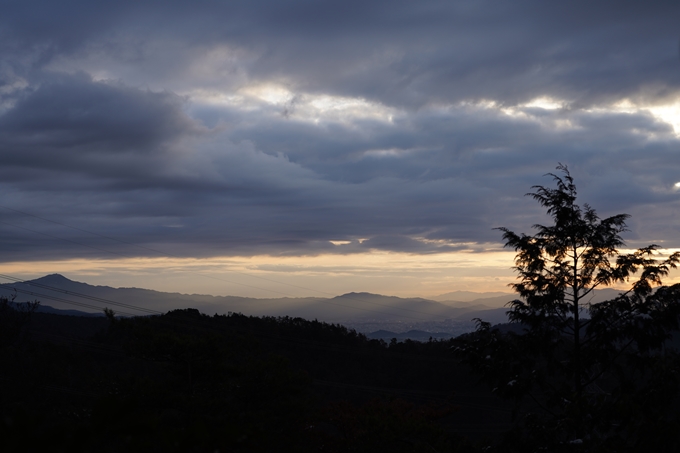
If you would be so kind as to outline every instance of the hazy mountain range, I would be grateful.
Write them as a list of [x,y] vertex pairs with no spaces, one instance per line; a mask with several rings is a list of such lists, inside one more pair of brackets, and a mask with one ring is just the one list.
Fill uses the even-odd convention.
[[[16,292],[16,301],[41,300],[41,311],[73,315],[86,314],[101,314],[106,306],[122,316],[155,314],[182,308],[195,308],[206,314],[223,314],[235,312],[256,316],[291,316],[343,324],[377,338],[390,338],[406,332],[408,338],[427,339],[428,335],[438,338],[460,334],[472,330],[474,324],[472,318],[480,318],[495,324],[507,321],[505,304],[517,297],[513,293],[456,291],[429,298],[403,298],[367,293],[349,293],[331,298],[312,297],[259,299],[246,297],[169,293],[137,288],[116,288],[105,286],[96,286],[74,281],[58,274],[52,274],[34,280],[0,285],[0,295],[10,296]],[[592,301],[605,300],[614,296],[619,291],[608,289],[599,292]]]

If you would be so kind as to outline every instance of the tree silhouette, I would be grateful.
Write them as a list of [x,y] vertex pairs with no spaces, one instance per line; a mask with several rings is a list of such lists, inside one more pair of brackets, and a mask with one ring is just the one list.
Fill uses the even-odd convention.
[[16,342],[20,337],[23,329],[29,321],[32,314],[36,311],[40,304],[37,300],[32,302],[18,303],[14,302],[16,295],[14,295],[10,298],[4,296],[0,296],[0,347],[10,346]]
[[[552,220],[552,225],[534,225],[535,235],[518,234],[501,227],[505,245],[516,250],[515,267],[519,281],[511,285],[521,298],[510,303],[509,320],[523,325],[523,334],[504,333],[479,319],[476,333],[461,341],[457,351],[492,384],[497,394],[515,399],[524,406],[517,413],[521,429],[512,435],[521,449],[550,447],[555,451],[590,451],[597,446],[637,445],[667,421],[672,407],[671,393],[677,389],[677,361],[673,352],[664,350],[672,330],[677,329],[680,310],[680,285],[654,289],[680,260],[680,254],[674,253],[663,259],[657,245],[651,245],[626,254],[618,251],[624,244],[620,234],[626,230],[626,213],[601,220],[589,205],[578,206],[576,187],[567,167],[559,164],[562,176],[550,173],[557,187],[533,186],[534,191],[528,194],[545,207]],[[629,284],[630,288],[611,301],[591,303],[595,290],[614,284]],[[656,427],[650,431],[650,412]]]

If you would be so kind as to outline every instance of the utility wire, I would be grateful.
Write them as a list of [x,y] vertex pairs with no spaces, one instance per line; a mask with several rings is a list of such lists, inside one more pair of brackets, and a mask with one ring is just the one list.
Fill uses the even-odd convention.
[[[46,285],[31,281],[27,281],[14,277],[2,274],[0,274],[0,277],[18,283],[23,283],[31,286],[35,286],[40,288],[49,290],[68,295],[72,295],[78,297],[98,302],[101,302],[110,304],[125,308],[146,312],[152,314],[163,314],[163,312],[138,306],[114,301],[107,299],[101,298],[80,293],[66,290]],[[43,297],[50,297],[52,296],[47,296],[43,295]],[[28,292],[24,290],[20,292]]]
[[[0,207],[15,212],[68,228],[124,244],[133,246],[162,255],[166,257],[181,259],[183,257],[141,245],[111,237],[56,221],[2,205]],[[282,282],[265,277],[254,275],[239,271],[229,270],[230,273],[241,275],[295,288],[306,290],[329,296],[336,297],[333,293],[293,284]],[[188,273],[229,283],[280,294],[290,297],[295,297],[290,294],[278,291],[237,282],[192,271],[184,271]],[[109,253],[128,258],[134,258],[134,257],[94,247],[74,241],[68,239],[62,238],[4,222],[0,223],[44,235],[50,237],[63,240],[104,252]],[[360,298],[344,295],[345,298],[368,304],[390,308],[408,312],[430,316],[430,314],[417,310],[400,307],[392,307],[387,305],[369,301]],[[343,307],[359,309],[361,308],[335,304]],[[411,316],[401,315],[405,317],[422,320]]]
[[[0,222],[2,224],[39,234],[56,239],[65,241],[104,252],[109,253],[128,258],[134,258],[134,257],[95,247],[75,241],[26,228],[4,222]],[[201,276],[256,289],[268,291],[280,294],[289,297],[295,297],[290,294],[280,291],[264,288],[228,280],[221,278],[203,274],[192,271],[186,271],[186,272]],[[401,307],[394,307],[353,297],[345,296],[346,298],[360,302],[373,305],[421,314],[430,316],[430,314],[416,310],[409,309]],[[358,310],[372,312],[385,315],[385,312],[358,307],[351,306],[328,301],[322,303]],[[425,321],[425,319],[419,318],[412,316],[401,314],[400,317],[408,318],[420,321]],[[23,281],[23,283],[28,283],[28,281]]]
[[[55,296],[51,296],[30,291],[21,289],[13,288],[16,292],[33,296],[65,303],[72,305],[88,308],[96,309],[100,310],[103,308],[89,304],[73,301],[61,298]],[[133,314],[126,312],[119,312],[131,316],[137,316]],[[139,308],[140,311],[151,311],[141,308]],[[161,313],[157,312],[153,314]]]
[[[123,254],[121,253],[96,247],[86,244],[65,238],[34,230],[24,227],[0,221],[1,224],[13,227],[55,239],[64,241],[103,252],[126,258],[136,258],[135,256]],[[283,292],[255,286],[207,275],[198,273],[191,271],[186,271],[189,273],[226,282],[229,283],[256,289],[277,293],[285,296],[289,296],[291,295]]]
[[[141,311],[146,311],[152,314],[163,314],[163,312],[144,308],[114,301],[65,290],[37,283],[33,281],[29,281],[6,275],[0,274],[0,277],[16,282],[39,287],[45,289],[88,299],[90,300],[102,302],[133,309]],[[329,301],[325,301],[322,303],[348,308],[381,314],[385,312],[358,307],[354,307]],[[414,319],[421,321],[422,319],[406,315],[400,315],[398,316]],[[49,298],[51,296],[43,296]]]
[[[353,347],[342,345],[326,345],[322,343],[291,339],[262,332],[256,329],[241,327],[236,327],[237,330],[253,333],[263,337],[285,342],[294,343],[308,347],[352,353],[365,351],[360,347]],[[23,281],[16,277],[0,274],[1,278],[9,279],[19,283],[38,286],[44,289],[57,291],[71,295],[97,301],[116,306],[121,306],[135,310],[144,311],[153,315],[162,315],[165,313],[129,304],[125,304],[107,299],[90,296],[71,291],[68,291],[29,281]],[[85,303],[39,293],[31,291],[14,288],[13,289],[20,293],[53,300],[72,305],[101,310],[103,307],[93,305]],[[194,327],[207,328],[212,330],[221,331],[222,329],[212,326],[208,326],[203,323],[193,322],[187,322],[188,320],[183,320],[182,324],[186,327]],[[444,360],[433,357],[415,356],[411,354],[396,353],[401,357],[418,358],[424,360],[449,362]],[[116,312],[128,315],[133,317],[137,315],[127,312]],[[170,324],[175,324],[177,320],[173,320]],[[169,322],[162,321],[164,324]]]

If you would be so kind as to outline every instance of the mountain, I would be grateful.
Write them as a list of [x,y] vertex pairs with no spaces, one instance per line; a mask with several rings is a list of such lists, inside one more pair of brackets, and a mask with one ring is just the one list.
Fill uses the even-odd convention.
[[[503,306],[499,308],[485,308],[467,311],[463,314],[456,317],[456,319],[463,321],[475,318],[479,318],[484,321],[494,324],[508,323],[507,312],[511,309],[504,304],[518,297],[511,295],[482,299],[478,299],[472,303],[483,303],[488,306],[497,306],[502,304]],[[595,291],[592,296],[587,298],[588,302],[593,303],[597,303],[613,299],[619,295],[624,290],[608,288]]]
[[[474,294],[489,296],[463,301],[450,301],[442,302],[421,298],[402,298],[362,292],[353,292],[330,298],[318,298],[314,297],[258,299],[243,297],[172,293],[136,288],[116,288],[105,286],[96,286],[71,280],[59,274],[53,274],[26,282],[0,285],[0,295],[10,296],[17,290],[17,302],[37,299],[41,301],[40,311],[59,314],[101,316],[104,306],[112,309],[120,316],[134,316],[164,313],[173,309],[195,308],[206,314],[225,314],[229,312],[236,312],[254,316],[290,316],[343,324],[364,333],[382,330],[396,332],[391,338],[427,339],[426,334],[438,338],[442,335],[457,335],[471,331],[474,327],[473,318],[480,318],[493,324],[507,322],[505,305],[516,297],[509,293],[479,293],[463,292],[447,293],[469,298]],[[620,292],[610,288],[595,293],[592,302],[614,298]]]
[[[106,286],[96,286],[71,280],[59,274],[54,274],[22,283],[0,284],[0,295],[9,295],[14,288],[18,291],[18,298],[31,300],[35,299],[59,309],[75,309],[87,312],[101,312],[106,305],[122,315],[145,315],[155,311],[162,313],[172,309],[198,305],[208,314],[213,305],[217,305],[213,296],[193,295],[187,295],[176,293],[166,293],[150,290],[135,288],[114,288]],[[234,298],[233,305],[238,306],[243,305],[246,298]],[[135,307],[142,307],[143,311],[121,306],[117,304],[123,304]],[[104,299],[104,301],[91,299]],[[80,297],[84,295],[89,297]]]
[[486,306],[492,308],[496,308],[505,307],[509,302],[518,298],[517,294],[512,294],[508,293],[500,296],[476,299],[468,303],[471,305],[477,305]]
[[19,301],[38,299],[42,304],[61,310],[75,309],[89,313],[101,313],[104,307],[110,308],[120,315],[145,315],[165,312],[175,309],[192,307],[206,314],[223,314],[234,312],[257,316],[287,316],[321,320],[331,322],[400,319],[422,322],[455,317],[467,311],[483,308],[476,305],[467,305],[463,307],[453,307],[423,298],[403,298],[367,293],[350,293],[332,298],[282,298],[260,299],[232,296],[216,296],[192,294],[169,293],[137,288],[114,288],[106,286],[96,286],[74,281],[57,273],[26,282],[0,285],[0,295],[10,296],[16,288]]
[[68,316],[91,317],[105,317],[104,313],[93,313],[76,310],[72,310],[66,309],[67,310],[57,309],[50,306],[41,304],[36,310],[36,312]]
[[478,318],[485,322],[489,322],[493,325],[509,322],[507,314],[510,308],[506,307],[497,308],[482,310],[470,311],[456,317],[457,320],[473,322],[473,318]]
[[481,299],[489,298],[502,297],[506,296],[512,298],[514,297],[514,293],[502,292],[483,292],[461,291],[454,291],[432,297],[429,299],[439,302],[470,302]]
[[408,340],[406,339],[412,340],[426,342],[431,338],[434,340],[441,340],[439,339],[447,340],[455,336],[454,334],[447,332],[433,332],[418,330],[411,330],[406,332],[400,333],[384,330],[380,330],[366,334],[367,338],[372,339],[381,339],[387,342],[391,341],[394,338],[399,341]]
[[[428,321],[436,319],[455,317],[461,310],[456,309],[434,301],[420,298],[405,298],[367,293],[347,293],[333,298],[324,302],[324,310],[338,319],[349,316],[353,319],[392,319],[396,318],[409,319],[415,321]],[[352,311],[347,311],[350,306]]]

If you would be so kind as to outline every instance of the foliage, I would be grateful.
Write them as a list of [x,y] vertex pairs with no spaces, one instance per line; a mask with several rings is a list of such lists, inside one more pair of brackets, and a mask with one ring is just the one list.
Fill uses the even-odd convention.
[[[645,438],[651,424],[658,426],[671,422],[678,385],[676,353],[665,348],[673,330],[677,330],[680,311],[680,285],[654,289],[680,260],[678,252],[661,259],[658,246],[651,245],[626,254],[619,251],[624,244],[620,234],[626,230],[626,213],[600,219],[593,208],[576,204],[577,194],[573,179],[566,166],[559,165],[562,176],[551,174],[558,187],[533,186],[534,192],[528,194],[545,207],[552,220],[550,225],[534,225],[535,235],[518,234],[502,227],[505,245],[516,250],[515,267],[519,281],[511,286],[521,298],[510,303],[509,320],[523,326],[523,334],[504,333],[479,319],[476,333],[460,341],[458,351],[494,388],[495,394],[516,399],[519,425],[505,448],[512,444],[522,451],[549,447],[553,451],[592,451],[605,445],[626,445],[632,448]],[[614,284],[629,284],[631,289],[621,292],[615,299],[599,303],[591,303],[595,290]]]
[[4,296],[0,296],[0,347],[9,346],[15,343],[20,337],[23,329],[29,321],[31,316],[37,309],[40,303],[39,301],[20,303],[14,303],[15,295],[11,299]]
[[432,422],[448,415],[456,409],[450,404],[437,404],[417,405],[399,398],[375,398],[361,405],[355,405],[345,401],[332,402],[321,411],[319,419],[308,427],[308,431],[313,435],[324,451],[335,452],[366,452],[387,451],[392,452],[475,451],[468,442],[446,436],[443,429]]
[[[19,351],[15,348],[0,349],[4,385],[0,390],[0,451],[48,450],[75,452],[106,451],[210,452],[309,451],[380,451],[381,444],[393,451],[433,451],[466,451],[470,443],[443,429],[440,425],[450,409],[451,370],[446,367],[455,365],[448,353],[450,342],[403,342],[390,347],[342,326],[295,318],[257,318],[238,314],[208,316],[189,308],[157,316],[129,318],[120,317],[82,318],[37,313],[30,328],[36,330],[41,319],[44,327],[59,325],[74,327],[76,321],[105,328],[93,338],[46,335],[39,342],[35,336]],[[394,394],[402,395],[403,400],[364,404],[369,398]],[[425,397],[442,403],[432,407],[421,405]],[[68,329],[55,332],[90,331],[86,329]],[[332,432],[340,432],[340,438],[328,437]]]

